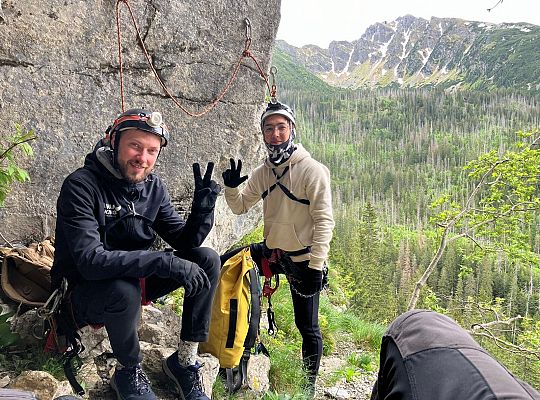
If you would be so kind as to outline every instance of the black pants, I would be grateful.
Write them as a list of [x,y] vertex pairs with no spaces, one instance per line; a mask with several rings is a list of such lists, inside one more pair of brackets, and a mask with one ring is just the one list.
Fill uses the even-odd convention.
[[[296,325],[302,337],[302,353],[304,365],[313,381],[316,376],[319,369],[323,348],[322,336],[319,324],[318,314],[319,306],[320,292],[308,297],[298,294],[297,291],[301,293],[307,293],[303,286],[306,281],[294,282],[296,291],[291,287],[291,293]],[[262,276],[262,265],[261,261],[264,256],[265,248],[264,243],[250,244],[251,255],[254,261],[258,265],[259,272]],[[270,268],[273,274],[284,274],[283,268],[278,264],[271,263]],[[235,254],[239,252],[243,248],[239,248],[232,251],[221,256],[221,262],[223,263]],[[295,263],[299,269],[306,268],[309,261]]]
[[[76,320],[79,325],[94,324],[104,324],[115,356],[122,365],[130,367],[135,365],[142,360],[137,332],[141,310],[141,289],[139,279],[135,278],[125,278],[99,281],[87,281],[79,284],[73,289],[72,300]],[[213,298],[219,276],[220,262],[218,254],[213,249],[198,247],[182,254],[184,258],[196,263],[205,270],[211,284],[211,289],[203,292],[196,296],[184,298],[180,339],[188,341],[203,342],[208,339],[209,323]],[[145,279],[146,300],[154,300],[180,287],[179,283],[173,279],[164,279],[153,275]]]

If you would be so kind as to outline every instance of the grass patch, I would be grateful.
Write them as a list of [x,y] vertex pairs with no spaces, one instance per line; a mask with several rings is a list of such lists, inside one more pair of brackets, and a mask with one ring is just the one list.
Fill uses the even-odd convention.
[[347,363],[352,366],[359,368],[362,370],[370,372],[375,371],[377,362],[372,354],[363,352],[359,353],[357,352],[353,352],[347,356]]
[[44,352],[42,345],[35,344],[31,345],[18,344],[15,346],[2,350],[3,354],[0,354],[0,372],[5,371],[11,371],[18,375],[25,371],[31,370],[44,371],[50,374],[57,380],[65,380],[62,362],[59,355],[54,355]]

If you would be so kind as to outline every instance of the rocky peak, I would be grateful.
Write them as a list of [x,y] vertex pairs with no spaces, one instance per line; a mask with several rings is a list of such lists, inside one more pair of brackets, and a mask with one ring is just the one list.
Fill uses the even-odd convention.
[[[352,42],[342,41],[332,41],[326,50],[313,45],[296,48],[281,41],[276,42],[278,49],[285,51],[292,59],[331,84],[347,87],[374,86],[408,86],[441,85],[446,87],[464,84],[471,86],[493,85],[502,86],[517,85],[525,89],[538,88],[540,72],[532,70],[524,61],[539,56],[531,54],[532,43],[540,47],[540,27],[529,24],[495,24],[451,18],[432,18],[428,20],[410,15],[405,15],[393,21],[378,22],[370,26],[359,39]],[[490,67],[495,67],[496,75],[489,74]]]

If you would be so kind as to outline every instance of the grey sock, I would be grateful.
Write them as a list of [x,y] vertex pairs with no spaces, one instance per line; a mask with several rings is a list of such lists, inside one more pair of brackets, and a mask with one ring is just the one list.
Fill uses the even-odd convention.
[[181,340],[178,347],[178,360],[181,365],[186,366],[194,365],[196,361],[197,352],[198,348],[198,342],[185,341]]

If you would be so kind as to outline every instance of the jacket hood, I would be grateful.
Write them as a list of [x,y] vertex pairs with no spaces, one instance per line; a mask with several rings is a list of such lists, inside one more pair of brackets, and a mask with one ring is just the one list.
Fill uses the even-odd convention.
[[[125,180],[119,170],[113,167],[113,152],[108,143],[102,140],[99,140],[94,148],[94,151],[86,156],[84,164],[91,172],[108,180],[115,181],[118,185],[132,188],[134,186],[139,187],[144,185],[144,181],[134,184]],[[152,174],[149,174],[145,181],[151,180]]]
[[93,151],[85,156],[84,166],[96,175],[123,180],[121,173],[112,166],[112,150],[107,143],[101,140],[96,143]]

